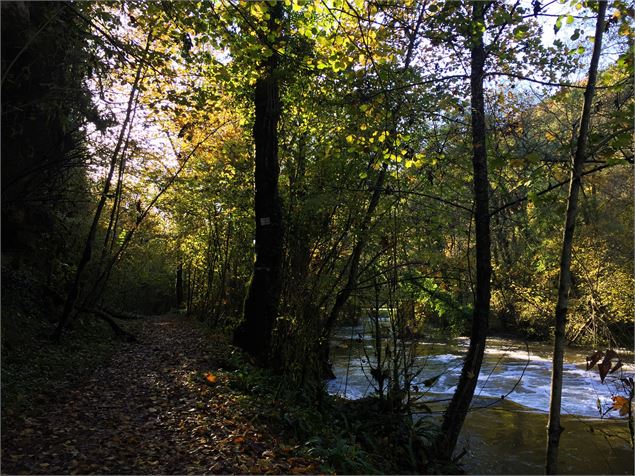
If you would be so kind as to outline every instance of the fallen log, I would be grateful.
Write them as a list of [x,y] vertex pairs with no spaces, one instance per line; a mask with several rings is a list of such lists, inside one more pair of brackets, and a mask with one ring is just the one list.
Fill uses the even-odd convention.
[[143,319],[149,317],[153,317],[140,314],[127,312],[123,311],[114,310],[110,308],[102,306],[100,306],[96,308],[108,314],[113,318],[124,320],[138,320]]
[[138,342],[137,338],[134,335],[123,329],[115,322],[112,315],[106,311],[102,309],[96,308],[81,308],[83,309],[78,309],[79,311],[91,314],[107,322],[111,327],[116,336],[122,339],[127,342]]

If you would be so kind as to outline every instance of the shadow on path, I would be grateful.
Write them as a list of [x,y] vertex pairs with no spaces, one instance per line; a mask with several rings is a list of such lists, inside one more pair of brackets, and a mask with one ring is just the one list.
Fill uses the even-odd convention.
[[210,343],[199,327],[183,316],[163,316],[143,319],[138,334],[139,343],[123,344],[108,366],[97,370],[89,379],[47,405],[36,417],[28,418],[17,428],[2,428],[2,473],[79,474],[93,473],[130,474],[275,473],[315,472],[316,468],[308,460],[292,457],[289,452],[265,427],[259,428],[252,424],[253,417],[242,413],[237,402],[241,395],[222,385],[206,385],[200,377],[202,373],[211,371],[209,353]]

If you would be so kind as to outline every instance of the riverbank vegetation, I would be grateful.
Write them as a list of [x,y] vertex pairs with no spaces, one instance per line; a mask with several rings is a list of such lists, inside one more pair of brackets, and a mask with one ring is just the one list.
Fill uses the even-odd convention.
[[[271,466],[271,472],[314,471],[354,473],[457,472],[458,437],[475,393],[488,335],[505,334],[545,342],[555,341],[553,393],[558,394],[559,343],[605,350],[599,371],[615,379],[614,410],[632,423],[633,384],[616,348],[633,346],[633,11],[628,2],[466,1],[284,1],[272,2],[6,2],[2,4],[2,331],[3,417],[28,412],[134,346],[151,316],[178,315],[188,327],[195,320],[212,333],[201,340],[224,339],[200,385],[224,383],[248,400],[248,419],[269,418],[298,464]],[[428,408],[420,397],[436,380],[419,378],[416,341],[451,336],[470,337],[458,384],[440,423],[415,416]],[[364,364],[374,396],[355,403],[326,395],[324,380],[333,377],[330,343],[338,327],[362,321],[372,336]],[[241,466],[210,466],[203,472],[243,471]],[[184,472],[187,466],[164,466],[165,471]],[[266,472],[263,460],[247,471]],[[558,422],[552,423],[550,435],[561,434]],[[547,471],[557,473],[557,461],[552,458]],[[109,472],[103,468],[81,467],[88,472]],[[178,318],[165,327],[175,333]]]

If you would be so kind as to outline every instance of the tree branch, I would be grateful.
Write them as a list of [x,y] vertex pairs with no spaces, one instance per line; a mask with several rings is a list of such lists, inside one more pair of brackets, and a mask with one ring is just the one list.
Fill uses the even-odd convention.
[[[506,209],[519,204],[527,200],[528,200],[528,195],[524,196],[503,205],[490,212],[490,216],[493,216],[498,213]],[[537,193],[536,192],[536,196],[540,196],[545,194],[553,190],[561,187],[570,183],[570,179],[566,179],[555,184],[551,185],[545,189]],[[607,168],[613,166],[614,164],[605,163],[602,165],[586,171],[581,174],[581,176],[585,176]]]

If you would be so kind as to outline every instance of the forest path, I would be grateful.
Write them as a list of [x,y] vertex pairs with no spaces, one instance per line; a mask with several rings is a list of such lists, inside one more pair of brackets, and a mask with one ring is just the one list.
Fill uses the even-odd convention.
[[[26,418],[17,428],[2,428],[2,473],[79,474],[93,473],[110,474],[292,473],[316,471],[311,461],[291,456],[291,451],[263,424],[253,424],[257,409],[238,404],[244,395],[226,385],[227,377],[216,377],[216,362],[225,358],[221,353],[229,351],[226,343],[206,334],[197,324],[182,316],[162,316],[143,320],[137,333],[138,343],[124,343],[107,366],[96,370],[88,379],[47,404],[36,417]],[[210,373],[213,383],[204,378]]]

